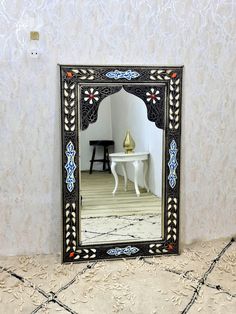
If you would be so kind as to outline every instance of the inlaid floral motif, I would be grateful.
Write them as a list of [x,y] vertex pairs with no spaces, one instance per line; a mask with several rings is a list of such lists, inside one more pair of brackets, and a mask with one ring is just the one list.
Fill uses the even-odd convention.
[[156,104],[157,101],[160,100],[160,96],[157,95],[161,93],[160,92],[159,90],[154,90],[156,89],[152,88],[149,90],[151,91],[146,93],[148,103],[149,102],[151,101],[154,104]]
[[94,102],[99,100],[99,96],[98,98],[99,92],[94,90],[94,88],[90,88],[88,91],[87,89],[84,93],[87,95],[84,98],[84,100],[89,102],[89,104],[93,104]]

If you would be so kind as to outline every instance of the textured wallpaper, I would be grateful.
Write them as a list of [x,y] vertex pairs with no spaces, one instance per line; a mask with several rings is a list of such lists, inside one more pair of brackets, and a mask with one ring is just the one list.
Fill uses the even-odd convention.
[[[232,0],[163,0],[20,0],[0,0],[0,62],[1,66],[0,95],[0,136],[1,150],[0,173],[0,255],[31,253],[46,253],[59,252],[61,247],[60,125],[59,85],[57,63],[70,64],[123,64],[184,65],[184,86],[182,148],[181,209],[181,243],[187,243],[200,239],[210,239],[229,236],[236,234],[236,212],[235,208],[236,186],[236,122],[236,57],[236,1]],[[30,57],[29,31],[40,31],[39,51],[40,55],[37,60]]]

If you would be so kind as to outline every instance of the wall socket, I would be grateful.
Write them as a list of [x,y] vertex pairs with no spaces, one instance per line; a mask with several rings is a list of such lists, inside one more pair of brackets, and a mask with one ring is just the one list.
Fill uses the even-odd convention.
[[39,56],[39,51],[36,49],[32,49],[28,52],[30,53],[30,57],[33,58],[38,58]]

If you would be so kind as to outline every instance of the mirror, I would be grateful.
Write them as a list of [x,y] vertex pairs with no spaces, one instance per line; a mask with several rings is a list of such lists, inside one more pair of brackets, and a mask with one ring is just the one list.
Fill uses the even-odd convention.
[[[80,131],[80,160],[81,182],[80,186],[81,204],[81,244],[90,244],[120,242],[143,241],[161,239],[162,205],[162,169],[163,147],[163,130],[157,128],[154,123],[148,120],[146,106],[142,99],[127,92],[122,87],[120,91],[105,98],[99,105],[97,121],[84,130]],[[135,142],[135,150],[130,153],[125,153],[123,143],[128,129]],[[148,96],[151,102],[157,103],[160,99],[158,89],[151,88]],[[87,90],[88,94],[95,91]],[[89,102],[89,96],[84,98]],[[156,94],[156,98],[151,97]]]
[[106,66],[60,65],[60,70],[62,133],[62,192],[63,232],[63,262],[67,263],[93,260],[143,256],[153,256],[163,254],[179,254],[180,147],[182,87],[183,67],[169,66]]

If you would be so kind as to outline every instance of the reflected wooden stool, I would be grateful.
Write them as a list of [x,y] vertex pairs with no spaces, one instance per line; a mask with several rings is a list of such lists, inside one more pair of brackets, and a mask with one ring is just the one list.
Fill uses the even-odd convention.
[[[92,174],[94,161],[95,162],[102,162],[103,164],[103,171],[109,170],[110,174],[111,173],[109,157],[109,152],[108,150],[109,146],[114,146],[114,141],[110,140],[92,140],[90,141],[89,142],[90,146],[94,146],[93,147],[92,157],[90,161],[90,172],[88,173]],[[103,148],[103,159],[95,159],[96,149],[97,146],[102,146]],[[106,164],[108,167],[108,169],[106,169]]]

